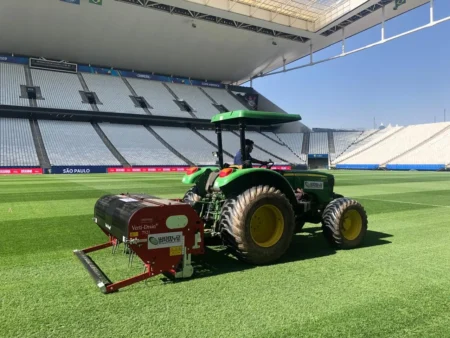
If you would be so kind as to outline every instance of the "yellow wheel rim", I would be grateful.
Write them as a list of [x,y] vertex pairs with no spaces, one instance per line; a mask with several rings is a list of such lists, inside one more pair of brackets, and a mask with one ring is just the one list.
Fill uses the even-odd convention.
[[270,247],[274,245],[279,241],[282,236],[284,229],[284,219],[283,215],[279,209],[275,206],[267,204],[260,207],[255,211],[251,218],[250,223],[250,233],[253,240],[256,244],[262,247]]
[[342,234],[346,240],[353,240],[357,238],[361,232],[362,228],[362,218],[358,211],[353,209],[346,211],[343,216],[344,220],[343,219]]

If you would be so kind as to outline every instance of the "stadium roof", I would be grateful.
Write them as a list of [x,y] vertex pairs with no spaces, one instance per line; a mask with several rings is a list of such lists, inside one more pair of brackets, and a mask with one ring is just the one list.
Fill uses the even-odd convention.
[[32,1],[0,0],[0,7],[0,46],[0,53],[10,53],[139,71],[144,71],[231,83],[242,83],[259,74],[267,73],[308,55],[312,51],[317,51],[342,40],[342,26],[348,37],[381,23],[383,4],[386,20],[424,4],[428,0],[408,0],[394,11],[395,0],[157,0],[103,0],[101,5],[91,4],[99,0],[36,0]]

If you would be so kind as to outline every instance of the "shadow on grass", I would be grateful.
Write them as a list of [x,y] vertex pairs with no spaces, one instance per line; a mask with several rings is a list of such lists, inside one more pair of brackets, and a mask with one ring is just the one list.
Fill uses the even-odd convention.
[[[204,255],[193,257],[194,274],[191,278],[187,279],[172,280],[167,278],[162,279],[166,282],[180,282],[230,273],[239,272],[255,268],[256,266],[242,262],[229,253],[228,250],[219,245],[211,245],[206,247]],[[290,247],[282,258],[278,262],[271,264],[272,266],[282,264],[310,259],[314,259],[332,255],[337,251],[331,247],[325,239],[322,231],[320,227],[311,227],[303,229],[301,233],[295,235]],[[391,242],[385,239],[393,236],[385,233],[368,230],[363,243],[360,247],[350,250],[355,251],[362,249],[381,245],[390,244]]]

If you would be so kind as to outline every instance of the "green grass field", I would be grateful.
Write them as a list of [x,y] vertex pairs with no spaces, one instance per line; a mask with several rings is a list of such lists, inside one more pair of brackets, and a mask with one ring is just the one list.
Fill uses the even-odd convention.
[[[176,283],[165,282],[161,276],[108,295],[102,294],[72,251],[103,242],[107,239],[91,219],[96,199],[106,193],[136,192],[149,193],[163,197],[181,197],[186,189],[180,182],[180,174],[126,174],[73,176],[57,175],[0,177],[0,337],[304,337],[450,337],[450,173],[388,172],[335,172],[337,184],[336,192],[358,199],[366,208],[369,218],[369,231],[364,247],[347,251],[334,251],[329,248],[316,225],[308,225],[302,234],[297,235],[286,257],[278,264],[262,267],[248,266],[222,253],[220,247],[213,248],[195,262],[200,275],[193,279]],[[137,259],[130,270],[127,255],[117,254],[113,257],[108,249],[91,255],[113,280],[130,276],[141,269]]]

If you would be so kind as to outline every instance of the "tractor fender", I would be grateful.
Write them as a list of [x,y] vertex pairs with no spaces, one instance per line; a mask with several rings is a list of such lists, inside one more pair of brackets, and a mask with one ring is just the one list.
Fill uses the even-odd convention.
[[236,196],[253,186],[264,185],[268,185],[279,189],[288,199],[292,205],[296,205],[296,197],[292,187],[286,179],[279,173],[275,171],[261,168],[253,168],[251,169],[243,169],[237,170],[231,174],[223,178],[219,177],[215,180],[213,189],[217,191],[222,191],[227,196]]
[[187,173],[183,176],[182,181],[183,184],[191,185],[196,183],[203,175],[208,175],[212,171],[218,170],[220,168],[216,167],[199,167],[198,170],[192,173]]

